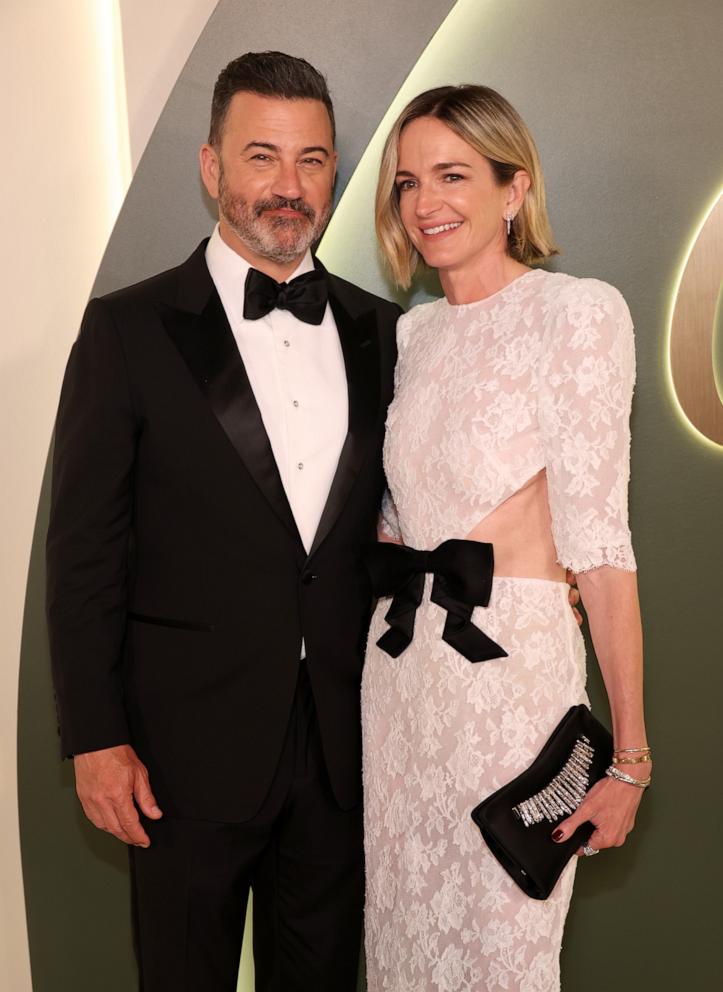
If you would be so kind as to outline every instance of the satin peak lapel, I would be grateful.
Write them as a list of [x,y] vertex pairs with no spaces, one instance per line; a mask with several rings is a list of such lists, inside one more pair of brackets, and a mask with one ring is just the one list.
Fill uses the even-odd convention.
[[331,291],[329,300],[340,337],[346,373],[348,392],[348,430],[326,503],[312,544],[311,557],[332,529],[348,498],[374,438],[380,396],[378,331],[375,311],[371,310],[353,318],[339,300]]
[[289,531],[302,543],[281,479],[267,434],[248,376],[219,296],[214,287],[201,314],[187,312],[166,306],[159,310],[166,329],[208,402],[215,416],[258,487]]

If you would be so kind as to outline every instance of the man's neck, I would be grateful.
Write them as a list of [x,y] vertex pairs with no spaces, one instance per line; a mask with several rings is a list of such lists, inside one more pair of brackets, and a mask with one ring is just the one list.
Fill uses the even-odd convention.
[[279,283],[286,282],[288,278],[298,267],[306,254],[306,250],[288,263],[279,263],[256,253],[240,240],[233,230],[221,219],[219,223],[219,232],[224,243],[239,255],[254,268],[266,274]]

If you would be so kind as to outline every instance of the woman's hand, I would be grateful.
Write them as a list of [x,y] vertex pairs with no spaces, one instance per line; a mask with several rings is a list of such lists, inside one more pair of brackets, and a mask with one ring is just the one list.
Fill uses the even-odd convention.
[[577,580],[575,575],[570,569],[566,569],[566,581],[569,587],[568,598],[569,603],[578,626],[582,626],[583,622],[583,617],[577,608],[580,602],[581,597],[577,585]]
[[[557,844],[570,837],[581,824],[588,821],[594,823],[595,829],[586,845],[596,851],[622,846],[634,826],[637,811],[645,790],[629,784],[617,781],[606,776],[592,787],[578,809],[558,826],[552,834],[552,838]],[[622,766],[625,772],[639,779],[648,778],[652,766],[651,762],[642,764]],[[584,855],[583,848],[578,848],[577,855]]]

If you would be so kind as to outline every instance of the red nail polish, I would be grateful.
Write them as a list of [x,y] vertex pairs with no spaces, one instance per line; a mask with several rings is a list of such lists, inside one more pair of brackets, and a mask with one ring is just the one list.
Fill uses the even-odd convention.
[[563,837],[563,831],[558,828],[552,834],[552,839],[558,843]]

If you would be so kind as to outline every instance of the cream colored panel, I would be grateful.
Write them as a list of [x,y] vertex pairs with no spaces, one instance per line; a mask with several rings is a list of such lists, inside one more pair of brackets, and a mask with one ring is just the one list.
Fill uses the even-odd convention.
[[0,461],[14,467],[2,493],[2,520],[10,523],[3,542],[3,566],[0,590],[0,630],[3,664],[0,668],[0,963],[4,988],[25,992],[30,986],[18,836],[16,793],[16,706],[21,624],[30,547],[40,485],[50,439],[62,369],[103,250],[130,177],[117,14],[113,0],[17,2],[3,9],[1,33],[4,49],[0,63],[0,87],[4,95],[0,127],[6,141],[3,168],[4,199],[0,267],[6,282],[0,360]]

